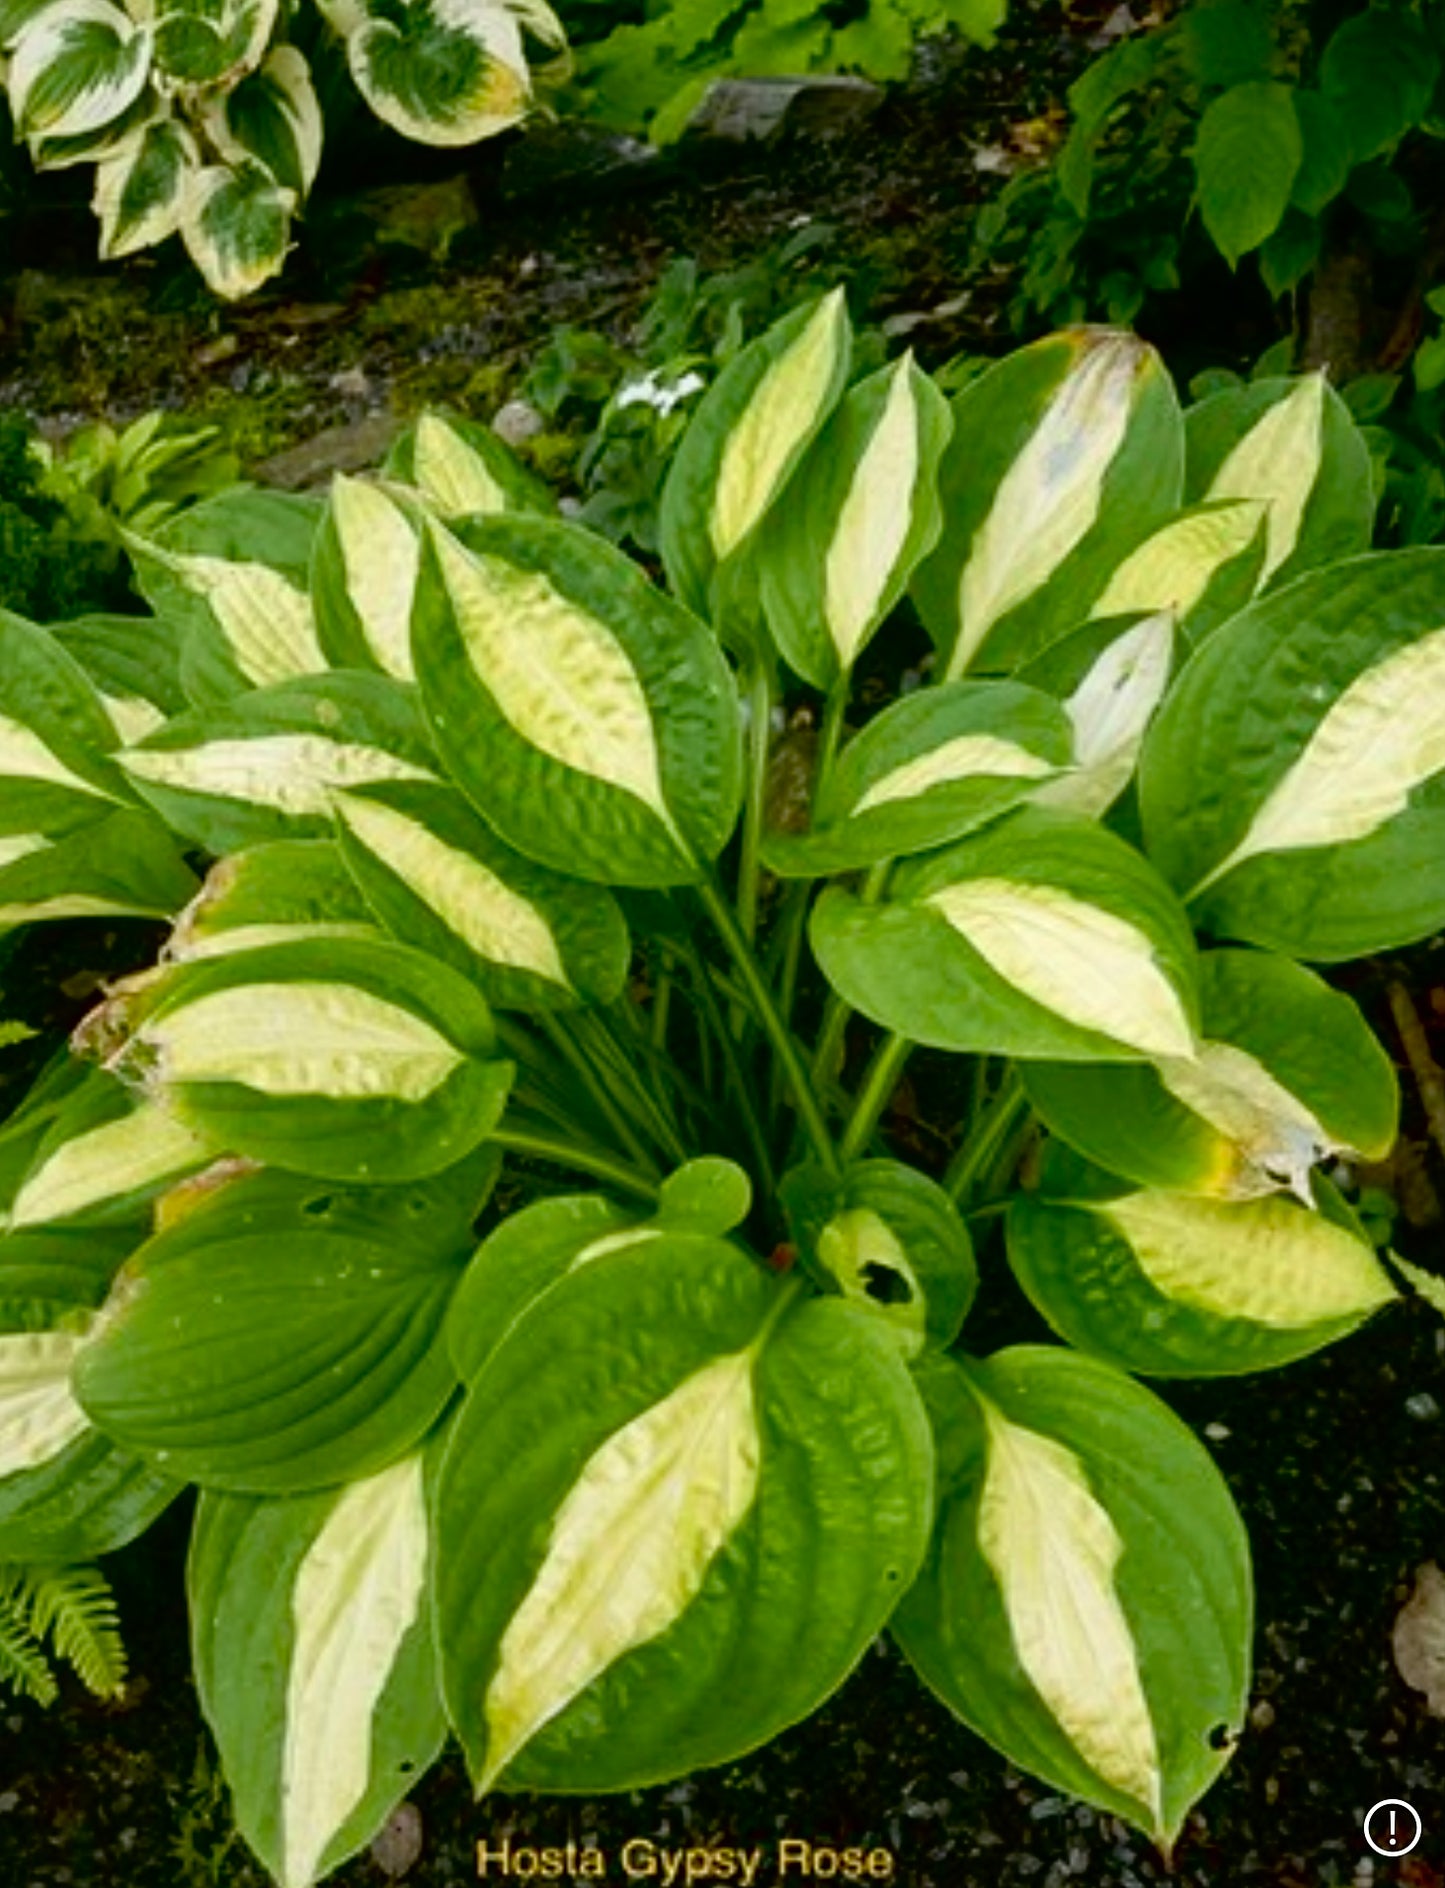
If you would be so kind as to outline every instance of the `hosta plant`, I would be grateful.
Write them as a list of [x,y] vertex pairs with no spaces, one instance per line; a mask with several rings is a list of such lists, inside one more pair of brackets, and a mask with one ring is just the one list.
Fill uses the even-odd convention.
[[[485,431],[429,415],[375,478],[336,478],[326,503],[250,490],[207,501],[133,546],[153,658],[123,668],[106,642],[0,620],[0,922],[126,913],[171,922],[158,962],[107,994],[0,1140],[0,1558],[35,1561],[104,1555],[198,1487],[189,1577],[196,1677],[248,1841],[285,1888],[305,1888],[365,1841],[451,1732],[479,1790],[624,1791],[737,1757],[813,1711],[883,1629],[956,1715],[1021,1766],[1137,1825],[1168,1851],[1241,1730],[1250,1672],[1251,1578],[1242,1522],[1209,1453],[1144,1380],[1281,1367],[1386,1311],[1397,1289],[1325,1168],[1346,1149],[1378,1159],[1396,1131],[1392,1065],[1354,1004],[1315,969],[1445,925],[1445,551],[1369,553],[1372,489],[1358,432],[1323,378],[1265,380],[1182,410],[1156,355],[1127,332],[1071,330],[1011,355],[948,402],[908,357],[855,379],[845,305],[836,294],[795,310],[732,360],[696,411],[661,509],[666,588],[549,506]],[[897,607],[917,607],[937,647],[930,681],[854,727],[854,665]],[[1048,1338],[983,1354],[970,1326],[979,1244],[1007,1224],[1006,1255]],[[820,693],[816,763],[805,793],[769,820],[774,703]],[[888,1104],[912,1051],[953,1153],[926,1172],[890,1147]],[[107,703],[140,697],[156,725],[124,745]]]
[[[295,9],[275,0],[0,0],[0,40],[11,115],[37,169],[93,163],[102,258],[122,258],[178,234],[212,291],[228,299],[244,296],[281,270],[292,229],[317,173],[323,141],[322,113],[307,56],[288,37]],[[319,0],[326,31],[340,38],[351,77],[372,112],[407,137],[439,147],[470,144],[520,122],[532,106],[526,35],[555,50],[564,44],[563,29],[543,0]]]

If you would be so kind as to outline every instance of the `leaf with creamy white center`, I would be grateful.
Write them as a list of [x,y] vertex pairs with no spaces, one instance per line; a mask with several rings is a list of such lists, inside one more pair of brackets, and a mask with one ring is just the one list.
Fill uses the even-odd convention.
[[229,89],[208,99],[202,120],[207,136],[220,154],[231,164],[251,159],[263,165],[282,186],[303,200],[314,182],[320,160],[323,131],[322,116],[305,56],[297,47],[285,43],[272,48],[259,68]]
[[325,671],[327,664],[319,644],[307,583],[312,544],[321,513],[316,501],[274,491],[243,489],[208,499],[179,513],[148,538],[127,537],[138,586],[159,617],[177,628],[182,636],[182,680],[188,698],[199,706],[225,701],[247,690]]
[[1134,776],[1147,728],[1165,695],[1174,666],[1177,625],[1170,611],[1150,615],[1120,631],[1116,624],[1090,625],[1055,644],[1023,672],[1029,682],[1059,693],[1072,731],[1073,765],[1065,774],[1041,784],[1032,797],[1034,804],[1101,818],[1127,789]]
[[929,1343],[945,1348],[955,1340],[977,1289],[977,1272],[969,1233],[954,1203],[934,1180],[891,1159],[851,1162],[840,1178],[811,1163],[783,1177],[779,1192],[793,1236],[807,1263],[849,1301],[870,1311],[895,1331],[907,1355]]
[[703,397],[675,455],[662,495],[659,529],[662,555],[672,589],[689,608],[706,618],[714,612],[714,578],[729,561],[744,556],[758,529],[844,393],[851,361],[851,331],[841,288],[784,316],[734,357]]
[[442,1472],[437,1502],[439,1631],[447,1708],[480,1791],[494,1786],[602,1791],[636,1788],[736,1757],[807,1714],[839,1685],[866,1649],[918,1568],[928,1539],[931,1457],[924,1414],[892,1337],[864,1310],[830,1299],[803,1299],[722,1240],[669,1235],[574,1268],[509,1328],[470,1385]]
[[201,1705],[221,1755],[240,1833],[283,1888],[307,1888],[368,1842],[438,1754],[446,1734],[432,1636],[429,1584],[435,1555],[426,1506],[439,1451],[435,1443],[363,1479],[304,1497],[266,1500],[206,1491],[199,1502],[187,1573],[194,1666]]
[[200,161],[194,138],[184,124],[162,117],[97,165],[92,207],[101,224],[100,255],[104,260],[114,260],[167,240],[179,228],[187,192]]
[[1210,931],[1318,961],[1337,961],[1416,941],[1445,925],[1445,553],[1433,548],[1371,555],[1314,573],[1256,602],[1208,640],[1183,671],[1146,740],[1140,771],[1141,806],[1148,851]]
[[1259,497],[1219,498],[1187,508],[1162,526],[1119,563],[1090,610],[1093,618],[1143,613],[1171,612],[1189,639],[1198,640],[1250,601],[1261,579],[1266,551],[1266,526],[1271,513],[1268,501]]
[[95,1330],[95,1313],[135,1241],[135,1232],[46,1230],[8,1233],[0,1242],[0,1556],[9,1561],[77,1561],[117,1549],[142,1533],[179,1492],[182,1484],[111,1441],[95,1427],[75,1398],[71,1380],[76,1359]]
[[906,588],[911,571],[937,540],[942,521],[936,490],[937,467],[953,424],[948,404],[907,354],[849,390],[802,460],[785,505],[768,510],[757,543],[762,598],[770,630],[789,666],[812,685],[825,689],[851,667]]
[[186,196],[180,230],[187,252],[213,292],[227,301],[243,298],[281,270],[290,246],[291,219],[298,203],[297,192],[278,183],[267,166],[249,157],[234,162],[207,166],[196,173]]
[[511,8],[494,0],[414,0],[404,8],[385,4],[385,0],[360,0],[357,23],[345,35],[348,63],[358,88],[375,114],[405,137],[424,144],[446,147],[468,145],[520,122],[531,108],[530,76],[520,28]]
[[133,803],[135,796],[111,756],[118,743],[117,733],[84,669],[47,631],[0,610],[0,799],[5,829],[56,836],[107,816],[119,804]]
[[1304,1203],[1284,1194],[1228,1200],[1163,1189],[1134,1190],[1129,1181],[1106,1175],[1054,1144],[1044,1162],[1038,1195],[1018,1195],[1008,1209],[1009,1263],[1039,1312],[1070,1344],[1131,1372],[1164,1377],[1239,1375],[1290,1363],[1348,1335],[1397,1296],[1357,1220],[1326,1181],[1316,1176]]
[[1138,1185],[1243,1200],[1285,1188],[1309,1203],[1311,1167],[1342,1152],[1375,1161],[1386,1157],[1397,1135],[1399,1099],[1393,1065],[1352,999],[1290,959],[1263,952],[1222,949],[1204,952],[1199,959],[1201,1006],[1200,1044],[1193,1060],[1165,1059],[1152,1066],[1116,1067],[1033,1063],[1022,1071],[1026,1093],[1047,1126],[1087,1158]]
[[147,811],[120,808],[53,841],[38,833],[0,833],[0,934],[32,923],[88,917],[167,919],[175,915],[195,892],[196,881],[164,824]]
[[555,501],[549,489],[531,474],[490,427],[446,412],[427,411],[394,443],[383,465],[386,477],[414,487],[432,512],[447,523],[467,516],[519,510],[542,514],[555,512]]
[[648,583],[632,561],[577,526],[514,515],[468,521],[459,535],[429,524],[413,627],[413,649],[423,700],[438,750],[452,777],[496,831],[515,849],[561,872],[607,884],[663,886],[696,881],[730,837],[741,800],[742,761],[735,684],[717,643],[702,624]]
[[829,887],[813,910],[810,931],[815,954],[829,982],[850,1005],[884,1027],[935,1048],[1048,1060],[1128,1062],[1165,1055],[1188,1058],[1194,1051],[1197,1004],[1194,940],[1182,908],[1159,875],[1124,841],[1090,821],[1060,813],[1026,808],[963,841],[898,867],[882,900],[871,903],[840,887]]
[[1222,1478],[1191,1431],[1148,1391],[1105,1364],[1060,1348],[1017,1347],[977,1363],[932,1357],[917,1373],[937,1438],[939,1516],[926,1569],[895,1615],[892,1630],[920,1676],[963,1721],[1024,1770],[1141,1828],[1168,1852],[1190,1809],[1223,1769],[1243,1721],[1249,1687],[1253,1592],[1245,1530]]
[[804,833],[775,831],[765,834],[764,857],[769,869],[782,876],[812,876],[870,866],[886,858],[921,851],[960,837],[1034,797],[1041,785],[1061,776],[1073,757],[1070,725],[1060,705],[1038,690],[1013,683],[954,682],[920,690],[888,706],[848,743],[815,796],[811,829]]
[[398,943],[329,936],[271,945],[179,965],[113,1062],[117,1072],[159,1100],[178,1120],[245,1156],[296,1172],[354,1181],[407,1180],[435,1173],[469,1153],[497,1124],[511,1084],[513,1064],[495,1059],[491,1012],[472,984],[446,965]]
[[377,918],[400,940],[419,945],[470,976],[497,1008],[553,1010],[614,1001],[622,992],[631,956],[628,929],[617,902],[605,888],[564,877],[518,853],[496,836],[459,792],[442,784],[398,783],[336,793],[334,802],[341,850]]
[[437,763],[427,741],[413,691],[382,675],[337,672],[257,690],[222,705],[183,714],[123,754],[121,763],[131,782],[176,830],[217,854],[275,839],[331,836],[333,794],[386,781],[427,782],[437,778]]
[[[75,1372],[76,1395],[99,1428],[164,1469],[212,1488],[259,1495],[302,1492],[376,1473],[411,1451],[432,1428],[457,1387],[443,1325],[471,1243],[466,1219],[437,1207],[437,1188],[337,1188],[290,1176],[262,1173],[229,1185],[147,1243],[127,1263]],[[500,1164],[488,1153],[447,1174],[475,1212]]]
[[1129,333],[1079,328],[1021,349],[970,383],[953,401],[954,431],[938,473],[945,525],[938,546],[916,571],[910,589],[950,680],[973,667],[1012,668],[1078,624],[1124,559],[1179,507],[1183,478],[1183,426],[1172,384],[1153,350]]
[[418,507],[405,505],[379,484],[338,473],[332,481],[327,511],[315,538],[310,575],[310,589],[320,647],[335,667],[374,669],[405,682],[414,680],[410,638],[411,615],[420,563],[421,522]]
[[1268,505],[1260,583],[1277,585],[1314,568],[1370,548],[1376,501],[1367,445],[1347,407],[1321,372],[1297,378],[1270,377],[1212,395],[1188,410],[1184,420],[1187,449],[1187,495],[1191,501],[1255,500]]
[[337,846],[329,840],[278,840],[233,852],[213,866],[199,892],[180,914],[161,956],[165,963],[175,964],[309,938],[379,936],[382,932]]
[[139,98],[146,85],[152,58],[152,32],[108,0],[63,0],[36,15],[16,36],[9,54],[7,83],[16,136],[24,138],[69,138],[97,132],[114,122]]

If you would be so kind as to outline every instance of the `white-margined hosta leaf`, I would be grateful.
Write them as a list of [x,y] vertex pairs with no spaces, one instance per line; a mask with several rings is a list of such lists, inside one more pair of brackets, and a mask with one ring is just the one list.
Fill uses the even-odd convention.
[[181,963],[271,944],[321,936],[363,937],[378,934],[380,928],[336,845],[326,840],[278,840],[233,852],[213,866],[200,890],[181,913],[161,955],[164,963]]
[[1324,1157],[1347,1150],[1370,1159],[1384,1159],[1396,1137],[1398,1098],[1393,1066],[1351,999],[1291,960],[1260,951],[1214,950],[1199,958],[1202,1021],[1196,1057],[1125,1068],[1033,1064],[1022,1073],[1030,1099],[1049,1127],[1091,1161],[1142,1186],[1239,1200],[1286,1188],[1310,1203],[1310,1168]]
[[939,1521],[926,1567],[894,1618],[895,1634],[922,1677],[959,1716],[1019,1766],[1143,1828],[1167,1851],[1192,1805],[1223,1768],[1246,1704],[1252,1619],[1247,1540],[1228,1491],[1201,1445],[1169,1410],[1119,1371],[1064,1349],[1019,1347],[965,1368],[945,1357],[930,1360],[918,1377],[939,1438]]
[[414,486],[434,513],[448,522],[467,516],[517,510],[548,513],[556,509],[549,489],[526,470],[491,428],[456,416],[427,411],[397,441],[386,458],[386,476]]
[[238,1153],[296,1171],[354,1180],[406,1179],[436,1172],[467,1154],[495,1126],[511,1082],[512,1064],[494,1060],[491,1015],[475,988],[443,964],[394,943],[332,936],[246,950],[177,967],[116,1061],[119,1073],[146,1086],[176,1117]]
[[199,163],[199,151],[189,131],[177,121],[161,118],[97,166],[92,207],[101,224],[100,253],[103,259],[116,259],[165,240],[179,228],[187,190]]
[[854,1007],[886,1027],[938,1048],[1074,1061],[1124,1061],[1194,1052],[1196,1004],[1193,942],[1185,915],[1161,879],[1131,847],[1093,823],[1058,813],[1026,809],[963,841],[898,868],[883,901],[871,904],[836,886],[823,895],[813,914],[811,933],[816,954],[829,981]]
[[1319,1181],[1308,1205],[1282,1194],[1233,1200],[1155,1189],[1137,1191],[1051,1146],[1039,1195],[1019,1195],[1009,1209],[1008,1248],[1013,1269],[1040,1312],[1068,1342],[1130,1371],[1159,1376],[1239,1374],[1282,1365],[1344,1337],[1396,1296],[1368,1241],[1326,1182]]
[[68,138],[95,132],[112,123],[136,101],[146,86],[152,54],[151,28],[138,24],[110,0],[63,0],[34,17],[19,33],[10,52],[7,80],[11,109],[18,137]]
[[413,0],[404,9],[366,0],[358,23],[345,35],[349,65],[359,90],[377,116],[410,139],[429,145],[449,147],[473,143],[519,122],[531,107],[531,87],[521,31],[511,9],[495,0]]
[[1092,663],[1063,704],[1073,729],[1074,768],[1058,779],[1044,783],[1034,796],[1035,803],[1100,818],[1116,801],[1132,779],[1150,720],[1164,697],[1173,663],[1176,627],[1172,614],[1166,610],[1143,619],[1110,642]]
[[118,116],[96,129],[69,136],[34,135],[27,141],[32,162],[37,170],[61,170],[84,164],[105,162],[133,142],[141,132],[163,115],[164,108],[149,82]]
[[439,1751],[445,1732],[432,1643],[428,1582],[434,1557],[425,1504],[435,1446],[367,1477],[318,1494],[276,1501],[205,1492],[199,1505],[187,1574],[197,1686],[230,1783],[238,1828],[283,1888],[306,1888],[367,1842]]
[[288,251],[291,219],[297,204],[297,192],[278,183],[266,165],[248,157],[232,163],[207,166],[196,173],[186,196],[180,231],[188,253],[213,292],[227,301],[244,297],[280,271]]
[[271,49],[260,68],[209,102],[204,118],[206,133],[225,160],[234,165],[250,158],[266,167],[279,184],[303,200],[313,184],[320,159],[323,131],[321,114],[306,59],[298,48],[284,43]]
[[653,588],[629,560],[575,526],[505,515],[470,522],[461,538],[430,524],[413,632],[419,681],[437,746],[452,776],[498,832],[518,850],[565,873],[609,883],[662,885],[692,881],[723,846],[736,819],[741,770],[735,687],[717,644],[701,624]]
[[214,1142],[176,1121],[153,1102],[136,1104],[121,1085],[97,1073],[72,1101],[44,1137],[1,1222],[9,1230],[80,1219],[93,1223],[144,1219],[150,1198],[169,1184],[208,1163],[221,1151]]
[[815,685],[826,688],[852,664],[905,589],[913,567],[936,541],[941,521],[936,489],[937,466],[953,422],[944,398],[907,355],[848,392],[802,461],[786,506],[772,508],[758,543],[763,598],[771,630],[791,668]]
[[[439,1634],[448,1707],[479,1786],[623,1789],[673,1776],[751,1748],[825,1698],[851,1669],[913,1575],[927,1539],[929,1458],[922,1412],[893,1340],[866,1311],[831,1300],[801,1300],[717,1238],[666,1234],[575,1266],[506,1331],[471,1383],[443,1470],[437,1505]],[[620,1343],[595,1341],[602,1329],[627,1333]]]
[[399,938],[419,944],[473,977],[491,1001],[501,1007],[553,1009],[616,999],[625,981],[630,949],[626,925],[616,901],[604,888],[567,879],[517,853],[496,836],[460,793],[441,785],[396,785],[337,794],[335,804],[343,852],[374,910]]
[[1268,502],[1252,497],[1199,504],[1164,524],[1122,561],[1094,602],[1091,614],[1095,618],[1136,613],[1172,612],[1184,630],[1194,638],[1206,633],[1250,600],[1260,578],[1264,559],[1266,522],[1272,515]]
[[13,835],[9,839],[27,841],[23,849],[15,845],[11,859],[3,859],[8,838],[0,836],[0,933],[30,923],[77,917],[128,916],[170,919],[195,892],[195,880],[165,826],[149,812],[121,808],[54,840],[30,844],[38,835]]
[[335,666],[374,668],[406,682],[414,678],[410,639],[411,614],[420,562],[420,520],[377,484],[339,474],[332,481],[328,510],[316,537],[311,574],[311,594],[321,646]]
[[1186,418],[1188,496],[1196,500],[1263,500],[1268,508],[1261,580],[1276,584],[1310,569],[1369,548],[1376,501],[1366,444],[1344,404],[1321,372],[1299,378],[1269,378],[1211,396],[1190,410]]
[[280,11],[279,0],[154,0],[156,66],[170,88],[208,87],[235,81],[258,66]]
[[225,1185],[142,1246],[122,1273],[75,1374],[79,1401],[103,1431],[169,1471],[213,1488],[255,1494],[304,1492],[374,1473],[409,1453],[429,1431],[454,1393],[456,1379],[442,1327],[469,1251],[469,1228],[433,1199],[439,1189],[353,1188],[264,1172]]
[[313,680],[285,683],[241,697],[225,705],[180,716],[121,758],[128,777],[170,824],[216,853],[278,837],[330,836],[333,793],[387,781],[434,780],[436,763],[426,742],[411,692],[383,676],[339,672]]
[[1011,667],[1077,625],[1124,557],[1178,506],[1182,484],[1183,428],[1170,382],[1153,350],[1130,334],[1101,329],[1077,329],[1022,349],[970,384],[953,402],[954,432],[939,469],[945,528],[937,547],[915,574],[912,592],[951,678],[978,664]]
[[672,588],[691,609],[705,616],[711,613],[714,572],[747,545],[844,392],[851,358],[851,332],[841,289],[784,317],[734,358],[703,398],[676,454],[663,494],[660,518],[661,549]]
[[765,856],[770,869],[782,875],[814,875],[871,865],[888,857],[920,851],[962,836],[1034,796],[1041,784],[1058,777],[1073,756],[1070,727],[1063,708],[1043,692],[1017,684],[957,682],[923,689],[889,706],[848,743],[816,794],[811,828],[805,833],[773,832],[766,837]]
[[1141,802],[1149,850],[1213,931],[1328,962],[1411,941],[1445,923],[1445,613],[1445,555],[1433,549],[1361,558],[1315,573],[1251,606],[1207,642],[1187,667],[1147,738],[1141,768]]

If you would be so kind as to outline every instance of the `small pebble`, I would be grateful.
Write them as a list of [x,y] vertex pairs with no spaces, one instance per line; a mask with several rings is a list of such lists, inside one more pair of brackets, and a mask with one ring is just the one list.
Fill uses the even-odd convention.
[[1229,1427],[1223,1423],[1215,1421],[1205,1425],[1203,1433],[1209,1440],[1221,1442],[1229,1439],[1232,1433]]
[[1434,1397],[1427,1392],[1422,1392],[1406,1398],[1405,1409],[1412,1418],[1421,1421],[1428,1421],[1437,1418],[1440,1413],[1440,1406]]

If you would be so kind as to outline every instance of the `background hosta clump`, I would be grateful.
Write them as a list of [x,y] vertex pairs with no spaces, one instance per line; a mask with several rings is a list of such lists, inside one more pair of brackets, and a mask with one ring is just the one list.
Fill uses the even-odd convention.
[[[754,1749],[828,1698],[883,1628],[956,1715],[1021,1766],[1173,1845],[1244,1727],[1254,1603],[1245,1530],[1209,1452],[1142,1380],[1278,1368],[1388,1313],[1400,1293],[1330,1163],[1385,1154],[1396,1134],[1395,1074],[1358,1007],[1317,969],[1445,926],[1445,551],[1373,553],[1369,456],[1323,378],[1273,379],[1183,409],[1156,354],[1127,332],[1071,329],[1001,361],[949,401],[909,358],[861,372],[838,293],[794,310],[720,374],[685,434],[660,507],[664,589],[609,543],[560,518],[489,433],[428,414],[374,477],[336,479],[324,501],[241,489],[129,537],[155,661],[118,667],[108,640],[0,620],[0,925],[86,915],[166,921],[159,959],[110,989],[0,1137],[0,1559],[85,1561],[134,1539],[190,1482],[200,1488],[188,1572],[196,1678],[248,1841],[284,1888],[306,1888],[366,1841],[451,1732],[479,1790],[630,1791]],[[923,1172],[879,1128],[914,1046],[964,1058],[952,1157]],[[938,652],[929,683],[851,727],[857,666],[900,609],[916,609]],[[771,823],[767,765],[775,701],[809,688],[822,699],[805,819]],[[984,1354],[974,1302],[1005,1262],[1041,1319],[1029,1341]]]

